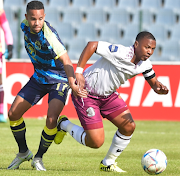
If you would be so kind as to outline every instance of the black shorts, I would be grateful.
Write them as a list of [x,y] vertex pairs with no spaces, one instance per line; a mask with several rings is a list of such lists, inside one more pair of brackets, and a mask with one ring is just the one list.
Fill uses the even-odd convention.
[[32,105],[34,105],[43,97],[48,93],[48,103],[53,99],[55,98],[61,100],[65,105],[65,103],[70,87],[68,83],[64,82],[52,84],[41,84],[36,81],[32,77],[25,86],[19,91],[18,95],[25,99],[27,101]]

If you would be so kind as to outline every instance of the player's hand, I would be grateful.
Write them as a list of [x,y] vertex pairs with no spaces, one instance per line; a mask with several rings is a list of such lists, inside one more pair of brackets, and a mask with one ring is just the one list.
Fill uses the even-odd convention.
[[85,85],[85,80],[83,74],[79,73],[75,73],[76,81],[77,86],[78,85],[80,90],[82,91],[84,89]]
[[76,97],[87,98],[87,95],[88,93],[86,89],[84,89],[82,90],[77,92],[73,90],[72,91],[73,94],[76,99],[78,98]]
[[87,98],[87,94],[88,94],[86,90],[87,89],[82,89],[82,90],[78,87],[80,86],[76,84],[75,79],[70,79],[69,82],[70,80],[69,84],[72,89],[73,95],[74,93],[74,95],[76,99],[78,95],[80,97],[83,98]]
[[168,94],[169,91],[167,87],[162,84],[161,82],[157,81],[156,82],[156,83],[153,88],[156,93],[161,94]]
[[13,52],[12,54],[13,45],[8,45],[7,48],[8,48],[3,55],[4,55],[5,59],[10,60],[12,57]]

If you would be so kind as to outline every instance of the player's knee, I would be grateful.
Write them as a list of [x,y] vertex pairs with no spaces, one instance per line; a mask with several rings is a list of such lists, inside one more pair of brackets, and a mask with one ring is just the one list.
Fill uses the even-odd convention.
[[90,139],[88,142],[88,146],[92,148],[96,148],[95,149],[99,148],[103,145],[104,141],[104,138],[98,138],[98,137],[94,139]]
[[8,111],[8,115],[9,119],[13,121],[14,119],[18,119],[15,117],[19,115],[14,111],[11,109]]
[[91,144],[91,148],[94,148],[95,149],[99,148],[103,145],[104,141],[96,141],[92,143]]
[[132,135],[136,127],[136,126],[135,122],[132,122],[127,125],[123,127],[125,128],[119,128],[120,133],[122,133],[124,135]]

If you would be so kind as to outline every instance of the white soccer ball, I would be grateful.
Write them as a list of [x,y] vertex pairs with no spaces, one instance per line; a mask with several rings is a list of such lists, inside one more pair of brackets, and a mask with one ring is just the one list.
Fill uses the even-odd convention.
[[144,153],[144,154],[141,160],[141,164],[145,172],[146,172],[151,175],[154,175],[162,173],[166,168],[167,166],[167,158],[166,156],[161,150],[157,149],[151,149]]

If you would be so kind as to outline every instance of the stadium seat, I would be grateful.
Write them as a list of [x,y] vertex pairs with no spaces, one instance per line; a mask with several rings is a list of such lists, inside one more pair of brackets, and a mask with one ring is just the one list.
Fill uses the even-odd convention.
[[83,38],[74,38],[76,39],[71,39],[73,40],[69,41],[68,45],[69,47],[68,46],[69,50],[68,48],[68,54],[71,60],[78,60],[83,50],[87,44],[86,40]]
[[[40,1],[46,6],[47,4],[47,0],[38,0]],[[33,0],[26,0],[26,4],[32,1]],[[14,1],[15,0],[13,0],[13,1]],[[53,1],[54,1],[55,0],[53,0]],[[45,7],[45,8],[46,8],[46,7]]]
[[4,7],[18,7],[22,5],[22,6],[25,5],[24,0],[5,0],[4,3]]
[[117,24],[121,26],[126,25],[130,23],[130,16],[129,12],[125,9],[114,9],[110,12],[109,23],[113,24]]
[[137,35],[140,31],[139,29],[139,25],[135,24],[131,24],[127,25],[124,29],[124,34],[123,39],[128,39],[131,40],[134,44],[135,39]]
[[71,23],[73,23],[71,24],[75,27],[80,24],[81,24],[82,20],[82,14],[79,8],[66,8],[68,9],[64,10],[64,13],[62,21],[64,22]]
[[141,4],[141,8],[143,9],[147,9],[158,10],[161,8],[162,8],[162,1],[160,0],[142,0]]
[[164,7],[164,8],[168,8],[172,9],[175,13],[180,14],[180,10],[179,12],[180,6],[180,0],[173,0],[173,3],[172,0],[165,0]]
[[171,28],[171,31],[170,40],[180,40],[180,24],[173,26],[173,28]]
[[[142,21],[142,26],[147,26],[148,24],[148,26],[154,23],[154,15],[150,10],[146,9],[138,9],[140,10],[136,10],[133,16],[132,23],[135,24],[140,24],[140,20],[142,20],[141,23]],[[140,16],[141,15],[143,16]]]
[[170,28],[174,25],[176,24],[176,16],[172,9],[159,9],[157,14],[157,18],[155,23],[157,24],[161,24],[166,26]]
[[174,40],[171,40],[164,42],[162,48],[162,55],[160,56],[165,57],[169,57],[169,60],[172,61],[180,61],[180,41]]
[[16,10],[15,12],[13,8],[9,6],[5,6],[4,8],[5,14],[6,12],[6,17],[9,23],[14,22],[12,21],[17,20],[15,17]]
[[72,23],[65,23],[61,22],[63,23],[58,23],[55,27],[56,30],[60,38],[64,44],[68,44],[67,43],[74,38],[74,30],[71,24]]
[[93,0],[73,0],[72,5],[73,7],[80,8],[89,8],[93,6]]
[[94,7],[97,8],[103,8],[105,10],[110,11],[111,9],[116,7],[116,0],[96,0],[95,3]]
[[87,12],[87,17],[86,22],[91,23],[93,23],[97,26],[99,26],[107,22],[107,13],[101,8],[90,8]]
[[149,26],[145,29],[146,28],[143,28],[147,31],[148,31],[153,34],[156,39],[158,44],[160,44],[164,42],[168,39],[168,30],[164,25],[158,24],[154,24]]
[[56,23],[56,24],[60,22],[60,12],[56,9],[58,8],[51,7],[47,7],[45,10],[45,15],[46,13],[45,20],[48,21],[50,23]]
[[121,36],[121,31],[117,24],[104,24],[101,28],[100,36],[99,40],[106,41],[112,43],[113,43],[117,40],[120,40]]
[[119,39],[121,40],[117,40],[116,43],[116,44],[120,44],[124,46],[128,46],[126,47],[131,46],[134,44],[134,41],[131,40],[133,39]]
[[49,5],[47,6],[52,7],[54,7],[61,10],[61,9],[66,8],[70,6],[70,1],[68,0],[49,0]]
[[139,0],[120,0],[117,6],[117,8],[123,8],[128,10],[137,9],[139,8]]
[[81,24],[78,28],[77,33],[77,37],[79,38],[83,38],[87,40],[87,41],[90,40],[96,40],[98,33],[96,28],[94,24],[92,23],[85,23]]

